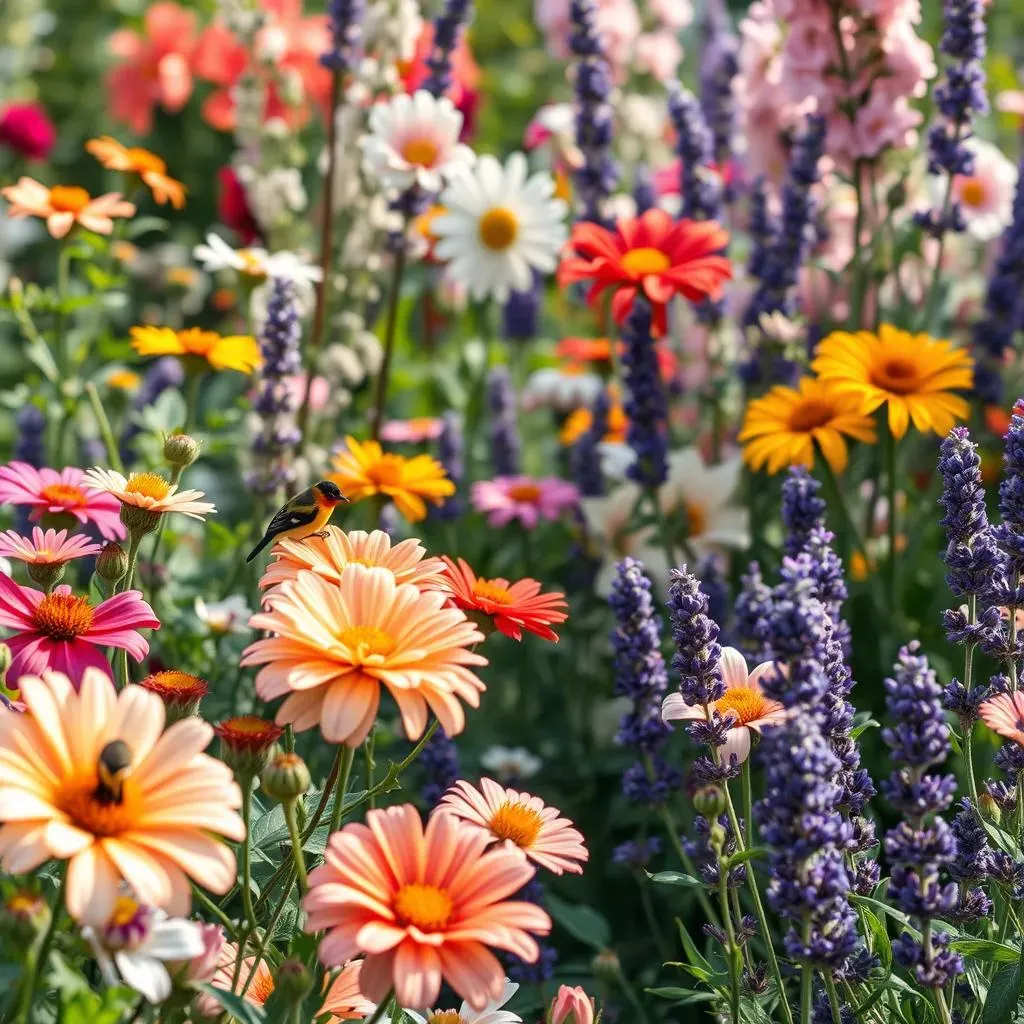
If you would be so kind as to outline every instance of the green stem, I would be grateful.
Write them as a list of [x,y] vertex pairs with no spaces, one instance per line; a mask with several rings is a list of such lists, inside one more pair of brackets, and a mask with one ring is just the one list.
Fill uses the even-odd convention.
[[[809,964],[804,964],[801,969],[801,983],[800,1018],[801,1024],[811,1024],[813,969]],[[805,922],[803,929],[804,946],[808,946],[810,935],[810,924]],[[782,1005],[786,1006],[784,1000]]]
[[[168,516],[163,514],[160,519],[156,532],[151,555],[152,573],[153,581],[152,585],[151,600],[155,608],[160,590],[159,575],[157,568]],[[176,466],[172,468],[170,484],[175,488],[180,480],[183,470],[182,466]]]
[[[729,905],[728,888],[728,871],[726,867],[726,859],[720,855],[718,869],[718,887],[719,899],[727,940],[727,962],[730,984],[730,1011],[733,1024],[739,1024],[740,981],[738,972],[737,943]],[[713,825],[713,829],[721,826]]]
[[[940,285],[945,244],[946,234],[944,230],[939,237],[935,264],[924,309],[924,321],[923,328],[927,331],[931,330],[940,294]],[[953,175],[949,175],[941,215],[944,223],[948,216],[951,206],[954,183]],[[959,144],[960,129],[958,125],[953,143],[954,147]]]
[[494,344],[494,336],[491,324],[491,307],[490,300],[476,304],[473,308],[475,313],[476,327],[484,347],[484,357],[479,376],[467,399],[464,429],[464,449],[470,473],[473,473],[473,461],[476,447],[477,437],[484,413],[486,381],[490,369]]
[[351,747],[339,746],[328,777],[324,785],[319,802],[310,821],[303,832],[303,842],[307,841],[315,831],[318,826],[335,787],[344,757],[348,757],[351,763],[350,754],[355,754]]
[[745,840],[748,845],[754,845],[754,836],[753,832],[754,824],[752,805],[752,786],[750,766],[750,756],[743,762],[741,773],[741,796],[744,815],[744,822],[746,829]]
[[[980,813],[980,806],[973,763],[972,738],[974,723],[964,721],[962,725],[962,735],[965,765],[968,777],[968,783],[972,804],[976,813]],[[967,644],[965,651],[965,660],[963,685],[968,694],[972,688],[973,678],[973,660],[976,644]],[[968,600],[968,624],[973,627],[976,623],[977,599],[976,595],[969,595]]]
[[[838,510],[841,519],[849,531],[844,537],[843,542],[847,550],[852,542],[857,551],[866,554],[866,548],[859,529],[854,520],[844,499],[842,491],[834,470],[823,454],[819,462],[827,492],[831,493],[834,507]],[[848,550],[843,553],[848,561]]]
[[22,985],[18,1007],[18,1024],[30,1024],[35,995],[44,971],[59,919],[62,915],[67,875],[63,862],[59,869],[59,881],[55,901],[51,909],[50,922],[35,953],[30,955],[26,964],[27,982]]
[[403,244],[396,253],[389,293],[385,327],[383,360],[377,377],[374,404],[370,419],[371,439],[378,440],[383,421],[389,381],[391,363],[393,358],[402,280],[406,261],[406,248]]
[[117,444],[108,418],[104,409],[97,390],[95,384],[90,381],[85,386],[86,393],[100,432],[105,448],[110,467],[119,473],[123,473],[123,466]]
[[254,955],[253,965],[242,986],[239,995],[244,997],[254,979],[267,947],[272,938],[290,894],[294,870],[294,865],[288,864],[288,875],[284,889],[267,925],[263,931]]
[[193,883],[192,888],[193,894],[206,911],[218,919],[218,920],[225,928],[228,934],[233,938],[237,937],[236,926],[221,908],[215,903],[197,886]]
[[831,1012],[833,1024],[841,1024],[841,1008],[836,987],[831,975],[828,971],[822,971],[821,976],[828,996]]
[[[686,852],[679,837],[678,828],[671,813],[666,806],[661,809],[661,816],[669,839],[674,851],[688,874],[697,876],[697,869],[692,859]],[[696,892],[703,911],[708,921],[713,924],[718,924],[718,917],[704,889],[699,887]]]
[[199,390],[201,382],[201,377],[199,373],[191,372],[188,376],[186,383],[185,397],[186,409],[185,418],[181,433],[188,434],[198,423],[198,408]]
[[241,891],[245,921],[242,940],[238,943],[238,954],[234,970],[232,990],[236,987],[245,953],[245,946],[248,939],[256,930],[257,920],[252,900],[251,881],[251,830],[250,826],[251,816],[253,779],[240,779],[242,792],[242,816],[246,832],[241,851],[242,868]]
[[888,503],[887,518],[888,551],[887,566],[887,579],[890,613],[895,616],[898,612],[897,597],[897,519],[896,498],[897,494],[896,457],[896,438],[889,424],[887,414],[884,410],[882,415],[885,420],[885,443],[884,448]]
[[291,842],[292,852],[300,893],[304,895],[308,889],[308,882],[302,846],[302,841],[297,820],[295,801],[288,801],[283,806],[287,826]]
[[378,1024],[383,1018],[386,1012],[389,1008],[393,999],[393,990],[388,993],[377,1007],[372,1016],[364,1024]]
[[338,830],[345,807],[345,800],[356,751],[354,747],[345,747],[344,757],[341,763],[341,769],[338,777],[334,803],[330,820],[329,835]]
[[369,805],[371,809],[375,807],[375,795],[373,792],[373,783],[375,768],[374,752],[376,732],[372,731],[363,746],[366,780],[366,785]]

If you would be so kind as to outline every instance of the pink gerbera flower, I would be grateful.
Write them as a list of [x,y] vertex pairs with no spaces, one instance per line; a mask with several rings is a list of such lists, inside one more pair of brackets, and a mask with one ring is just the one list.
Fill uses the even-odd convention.
[[980,705],[979,716],[986,725],[998,734],[1024,746],[1024,693],[1016,691],[1012,693],[1001,693],[987,700]]
[[[773,662],[762,663],[749,673],[743,655],[732,647],[723,647],[721,653],[721,670],[726,693],[709,707],[732,722],[719,751],[725,763],[735,754],[738,763],[744,762],[749,755],[751,747],[751,731],[760,733],[763,726],[783,722],[787,713],[781,703],[764,695],[760,681],[769,672],[781,671]],[[662,707],[662,717],[664,721],[692,720],[707,721],[709,717],[705,708],[686,704],[678,692],[666,697]]]
[[568,819],[560,817],[557,808],[546,806],[538,797],[508,789],[488,778],[482,778],[479,790],[461,779],[445,794],[435,813],[449,813],[487,831],[494,840],[505,841],[519,847],[532,860],[556,874],[565,872],[582,873],[582,865],[589,857],[582,835]]
[[488,525],[501,527],[516,519],[527,529],[534,529],[541,519],[556,520],[566,511],[576,506],[579,501],[579,492],[575,486],[558,478],[534,478],[523,476],[498,477],[490,481],[481,481],[474,484],[471,491],[473,507],[478,511],[488,513]]
[[138,591],[125,591],[93,607],[87,598],[73,595],[69,586],[59,586],[50,594],[19,585],[6,575],[0,574],[0,625],[18,632],[4,641],[14,655],[7,677],[15,682],[23,675],[39,675],[49,670],[62,672],[77,683],[87,667],[97,667],[110,677],[110,663],[99,647],[124,648],[137,662],[148,654],[149,644],[137,631],[142,628],[159,628],[160,622]]
[[32,506],[31,519],[38,520],[45,516],[63,517],[53,525],[74,525],[69,516],[79,524],[94,523],[104,539],[113,540],[124,538],[126,531],[119,518],[120,504],[116,498],[84,483],[85,474],[81,469],[70,467],[57,471],[46,467],[38,469],[24,462],[12,462],[5,466],[0,466],[0,503]]
[[443,427],[443,419],[435,417],[417,417],[406,420],[390,420],[383,424],[380,433],[380,440],[389,443],[419,443],[431,440],[436,440],[441,434]]
[[56,531],[52,529],[44,531],[38,527],[33,527],[31,539],[11,530],[0,534],[0,555],[36,565],[54,566],[78,558],[96,554],[102,550],[102,546],[86,536],[80,535],[68,536],[68,530]]

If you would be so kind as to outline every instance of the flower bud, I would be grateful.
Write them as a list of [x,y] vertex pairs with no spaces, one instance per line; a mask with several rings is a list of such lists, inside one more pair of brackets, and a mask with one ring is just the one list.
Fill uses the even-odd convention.
[[708,819],[717,819],[726,809],[725,795],[721,788],[715,785],[708,785],[697,790],[692,799],[693,806],[697,813]]
[[591,964],[594,975],[598,978],[610,982],[616,980],[621,972],[621,964],[617,953],[611,949],[606,949],[595,955]]
[[230,718],[213,727],[220,740],[221,759],[241,778],[250,780],[261,773],[267,765],[274,746],[284,730],[273,723],[252,715],[246,715]]
[[27,950],[38,936],[50,925],[51,912],[47,903],[40,893],[25,889],[17,889],[4,901],[0,915],[0,931],[9,938],[14,949]]
[[138,539],[156,530],[164,513],[125,503],[121,504],[120,519],[128,531],[131,537]]
[[36,563],[28,562],[27,569],[29,578],[47,592],[63,578],[66,567],[66,563]]
[[262,786],[266,794],[272,798],[284,803],[292,802],[305,794],[311,783],[310,773],[303,759],[298,754],[282,752],[272,757],[261,775]]
[[163,700],[168,725],[197,713],[201,699],[210,691],[206,681],[195,675],[175,670],[167,670],[151,674],[139,683],[141,687],[157,694]]
[[96,571],[101,578],[112,584],[116,583],[124,577],[128,570],[128,559],[127,554],[121,546],[115,541],[110,541],[105,544],[96,561]]
[[188,434],[176,433],[165,438],[163,449],[163,457],[169,466],[181,470],[191,465],[197,459],[200,449],[200,444]]
[[998,802],[987,792],[980,795],[979,799],[980,809],[985,818],[998,825],[1001,821],[1002,816],[1002,812]]
[[275,981],[275,990],[280,992],[293,1005],[301,1001],[312,988],[313,980],[311,973],[304,963],[297,959],[289,958],[281,963]]
[[572,988],[566,985],[562,985],[551,1004],[549,1011],[549,1024],[594,1024],[595,1018],[594,1003],[587,995],[583,988],[579,986]]

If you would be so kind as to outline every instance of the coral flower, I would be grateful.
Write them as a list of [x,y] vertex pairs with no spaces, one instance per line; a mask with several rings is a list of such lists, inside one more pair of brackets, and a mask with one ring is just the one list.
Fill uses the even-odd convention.
[[521,640],[523,628],[547,640],[558,642],[558,636],[549,626],[567,620],[566,603],[563,593],[541,593],[541,585],[538,581],[528,578],[512,583],[502,578],[486,579],[477,577],[468,564],[460,558],[457,563],[444,556],[452,604],[468,612],[478,612],[490,619],[497,630],[515,640]]
[[[723,647],[721,661],[723,682],[726,688],[725,694],[710,706],[725,719],[732,720],[724,742],[718,749],[725,763],[735,754],[738,763],[743,763],[749,755],[751,746],[751,731],[760,733],[762,727],[784,721],[786,714],[783,704],[764,695],[760,681],[767,673],[778,671],[773,662],[762,663],[749,673],[743,655],[733,647]],[[708,721],[708,716],[704,708],[686,704],[679,693],[671,693],[664,699],[661,716],[665,722],[684,720]]]
[[261,588],[268,588],[295,578],[300,571],[309,570],[332,582],[339,582],[346,567],[352,564],[385,568],[392,573],[397,584],[411,583],[421,590],[446,590],[451,586],[442,559],[426,557],[426,550],[416,538],[410,538],[393,545],[390,536],[383,531],[344,531],[328,525],[323,536],[315,534],[301,540],[287,538],[277,543],[273,549],[274,558],[260,582]]
[[119,518],[119,503],[114,497],[85,483],[85,474],[81,469],[69,467],[59,471],[44,467],[38,469],[26,463],[16,461],[0,467],[0,503],[31,506],[30,519],[35,520],[45,517],[57,517],[57,525],[72,524],[94,524],[105,539],[112,540],[124,538],[126,531]]
[[93,198],[83,187],[59,185],[48,187],[31,178],[22,176],[16,184],[3,188],[0,192],[11,204],[8,214],[13,218],[37,217],[46,221],[48,232],[55,238],[64,238],[76,224],[97,234],[110,234],[113,229],[113,219],[133,216],[137,208],[131,203],[123,200],[119,193],[109,193]]
[[77,682],[87,667],[95,667],[110,676],[110,664],[98,647],[114,647],[124,649],[138,662],[148,653],[149,645],[137,630],[144,628],[159,628],[160,622],[139,591],[131,590],[120,593],[94,606],[84,597],[73,595],[69,586],[59,586],[50,594],[19,585],[7,576],[0,573],[0,625],[18,632],[5,640],[13,655],[7,678],[16,684],[21,675],[56,670],[64,673]]
[[384,423],[380,432],[381,440],[390,443],[420,443],[438,438],[443,431],[443,420],[438,417],[417,417],[406,420],[393,420]]
[[1024,747],[1024,693],[1017,691],[1012,693],[1001,693],[983,702],[979,709],[979,716],[985,724],[999,735],[1009,739]]
[[353,960],[345,964],[340,973],[328,990],[318,1013],[327,1013],[332,1015],[326,1024],[338,1024],[342,1021],[351,1020],[363,1020],[370,1017],[376,1007],[361,994],[360,981],[362,960]]
[[845,470],[848,458],[846,437],[870,444],[877,440],[873,420],[861,412],[861,401],[858,396],[832,388],[830,382],[803,376],[794,388],[781,385],[775,386],[765,395],[749,403],[738,440],[744,443],[743,459],[754,471],[764,468],[772,475],[792,465],[802,465],[812,470],[816,451],[820,452],[834,472],[840,473]]
[[111,494],[124,505],[157,515],[174,512],[201,520],[215,511],[215,505],[197,500],[205,495],[197,490],[181,491],[158,474],[150,472],[134,473],[127,478],[115,471],[95,467],[84,474],[88,485]]
[[184,357],[187,362],[205,368],[204,364],[214,370],[235,370],[245,374],[250,374],[262,365],[263,360],[258,343],[252,336],[221,336],[217,332],[196,328],[177,330],[165,327],[138,326],[131,328],[132,346],[142,356],[160,356],[171,355]]
[[656,338],[665,334],[667,326],[666,306],[674,296],[680,295],[694,302],[709,298],[720,299],[725,282],[732,277],[731,263],[722,253],[728,242],[729,234],[714,221],[674,221],[662,210],[655,208],[632,220],[620,220],[613,232],[592,222],[580,221],[574,226],[569,244],[575,255],[564,258],[558,272],[560,286],[580,281],[593,281],[586,300],[595,306],[605,289],[614,289],[611,310],[616,324],[625,323],[637,294],[645,297],[652,306],[652,333]]
[[[211,987],[228,992],[237,992],[248,983],[244,996],[245,1001],[256,1006],[263,1006],[274,992],[275,987],[273,974],[266,960],[261,957],[258,964],[255,956],[247,956],[243,958],[239,975],[235,975],[235,967],[238,956],[238,944],[226,941],[221,948],[216,968],[208,982]],[[222,1005],[213,997],[205,993],[196,999],[196,1009],[203,1018],[217,1018],[222,1012]]]
[[557,808],[546,806],[538,797],[508,789],[488,778],[482,778],[479,790],[461,779],[445,794],[435,813],[448,813],[486,830],[492,839],[513,844],[539,865],[557,874],[565,872],[582,873],[582,865],[589,857],[582,835],[568,819],[560,817]]
[[[611,360],[611,340],[606,338],[565,337],[555,347],[555,355],[561,359],[568,360],[570,364],[579,363],[590,363],[609,364]],[[658,343],[654,347],[662,377],[666,381],[674,378],[679,372],[679,362],[673,351],[664,343]],[[616,354],[620,358],[625,354],[625,344],[619,341],[616,345]]]
[[853,394],[861,400],[861,412],[869,414],[885,404],[889,428],[896,438],[902,438],[911,422],[920,432],[932,431],[944,437],[957,421],[967,419],[970,410],[967,401],[953,392],[973,387],[973,361],[968,353],[943,340],[937,340],[926,334],[915,335],[883,323],[877,333],[862,330],[854,334],[840,331],[832,333],[819,343],[812,369],[838,392]]
[[159,697],[130,684],[117,694],[104,674],[86,670],[79,693],[64,675],[49,672],[44,679],[29,676],[20,681],[27,714],[0,713],[0,760],[6,766],[0,785],[0,857],[4,870],[16,874],[30,873],[50,858],[67,859],[66,906],[74,920],[100,927],[110,918],[124,883],[143,901],[176,917],[188,915],[191,902],[189,875],[213,892],[225,893],[236,879],[234,854],[216,836],[241,841],[246,833],[238,812],[242,795],[226,766],[203,753],[212,736],[211,726],[193,717],[164,728],[164,709]]
[[56,140],[56,130],[45,110],[40,104],[30,102],[9,104],[0,111],[0,146],[5,146],[29,160],[36,161],[46,160]]
[[13,530],[0,534],[0,555],[36,565],[60,565],[77,558],[97,554],[103,549],[101,545],[82,535],[69,536],[66,530],[57,531],[50,529],[44,531],[34,526],[31,538],[22,536]]
[[465,718],[460,698],[476,708],[484,685],[468,667],[486,664],[486,659],[470,651],[484,637],[460,610],[444,607],[448,595],[440,592],[422,593],[412,584],[397,584],[390,570],[349,564],[336,584],[307,571],[271,590],[264,599],[269,611],[252,616],[250,626],[270,632],[272,637],[256,641],[243,654],[242,665],[263,665],[256,677],[256,692],[266,701],[288,694],[275,719],[301,732],[318,724],[326,740],[356,746],[366,738],[378,712],[381,683],[388,689],[399,708],[407,736],[416,740],[426,728],[429,706],[449,737],[463,730]]
[[385,452],[377,441],[360,442],[351,437],[346,437],[347,450],[338,452],[331,461],[335,471],[326,478],[335,481],[352,502],[377,495],[383,495],[392,500],[400,513],[411,523],[421,521],[427,514],[427,501],[439,506],[445,499],[455,493],[455,485],[447,476],[442,465],[429,455],[423,454],[410,457]]
[[557,478],[536,479],[524,476],[496,478],[490,481],[479,481],[473,485],[471,493],[473,505],[477,511],[487,513],[489,526],[503,527],[516,519],[527,529],[534,529],[542,519],[554,521],[579,503],[579,492],[575,486]]
[[487,850],[490,838],[482,829],[467,829],[451,814],[435,814],[424,827],[417,809],[409,804],[367,812],[366,824],[350,823],[330,838],[324,864],[309,874],[310,889],[303,901],[307,932],[327,930],[318,950],[321,962],[335,966],[360,953],[365,953],[359,985],[365,997],[380,1003],[392,988],[400,1007],[420,1010],[436,1002],[443,980],[476,1010],[502,995],[506,971],[488,947],[505,950],[534,963],[540,952],[531,933],[543,935],[550,931],[550,917],[536,904],[509,900],[535,873],[522,851],[506,845]]
[[182,209],[185,204],[186,187],[166,174],[167,167],[165,161],[148,150],[138,147],[126,147],[110,136],[103,136],[88,141],[85,148],[107,169],[136,175],[150,190],[157,203],[163,205],[169,201],[175,209]]

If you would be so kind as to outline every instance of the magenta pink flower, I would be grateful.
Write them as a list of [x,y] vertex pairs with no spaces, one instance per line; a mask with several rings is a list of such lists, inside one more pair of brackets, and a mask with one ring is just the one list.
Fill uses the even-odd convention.
[[23,536],[12,530],[0,534],[0,555],[36,565],[58,565],[77,558],[97,554],[102,550],[102,546],[84,535],[68,536],[68,530],[56,531],[52,529],[44,531],[38,527],[33,527],[31,538]]
[[42,161],[47,158],[56,140],[56,131],[44,108],[39,103],[27,102],[10,104],[0,112],[0,144],[7,147],[29,160]]
[[556,520],[566,511],[576,506],[579,501],[579,492],[575,486],[557,478],[534,478],[523,476],[498,477],[490,481],[481,481],[474,484],[471,493],[473,506],[478,512],[488,513],[488,523],[492,526],[504,526],[516,518],[528,529],[535,528],[541,519]]
[[84,484],[84,473],[80,468],[68,467],[59,472],[49,468],[38,469],[24,462],[12,462],[5,466],[0,466],[0,503],[32,506],[31,519],[38,520],[48,515],[65,517],[54,521],[54,525],[74,525],[66,517],[71,515],[79,524],[94,523],[103,537],[109,540],[122,539],[127,533],[120,519],[120,503],[116,497]]
[[144,628],[159,628],[160,622],[138,591],[125,591],[93,607],[86,598],[73,595],[69,586],[59,586],[50,594],[19,585],[6,575],[0,574],[0,626],[18,631],[15,635],[4,640],[14,656],[6,679],[15,686],[22,675],[40,675],[49,669],[62,672],[77,685],[87,667],[96,667],[110,677],[110,663],[99,647],[124,648],[137,662],[148,654],[149,644],[137,630]]

